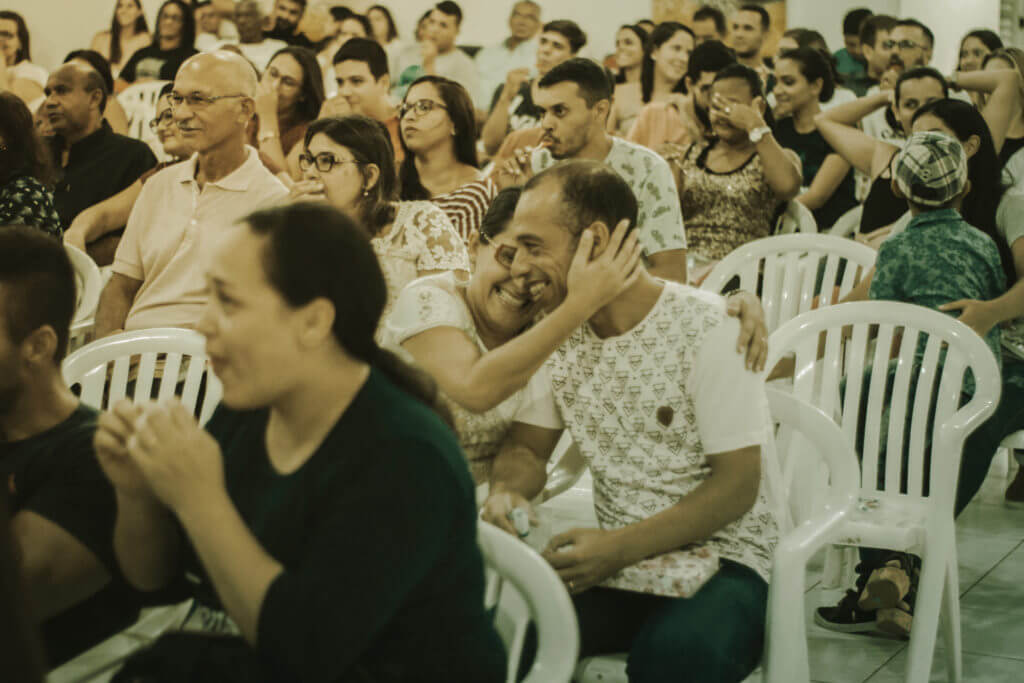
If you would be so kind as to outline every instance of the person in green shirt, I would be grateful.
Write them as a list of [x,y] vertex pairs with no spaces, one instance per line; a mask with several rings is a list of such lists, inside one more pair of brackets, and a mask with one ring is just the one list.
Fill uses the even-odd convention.
[[139,589],[155,590],[182,573],[193,585],[205,624],[218,623],[222,633],[173,633],[129,661],[115,680],[319,681],[459,681],[485,683],[505,681],[505,649],[484,607],[484,565],[476,540],[477,519],[472,480],[431,381],[377,346],[374,336],[387,296],[381,269],[363,230],[350,218],[323,204],[305,203],[254,213],[211,246],[206,274],[211,296],[197,327],[206,337],[211,367],[223,383],[223,401],[204,431],[179,403],[138,407],[123,402],[101,418],[95,446],[102,466],[116,487],[118,510],[114,545],[123,574]]

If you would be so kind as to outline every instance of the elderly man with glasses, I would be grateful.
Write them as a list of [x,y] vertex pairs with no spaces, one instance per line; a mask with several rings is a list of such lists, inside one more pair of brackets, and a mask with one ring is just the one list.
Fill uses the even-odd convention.
[[245,144],[247,126],[253,115],[257,78],[250,64],[238,55],[226,51],[194,56],[181,66],[169,96],[174,120],[184,141],[194,152],[190,160],[159,172],[145,184],[133,209],[113,263],[113,276],[103,292],[96,315],[96,336],[100,337],[121,331],[160,327],[194,327],[207,294],[199,257],[215,234],[251,212],[284,201],[288,190],[261,164],[258,152]]

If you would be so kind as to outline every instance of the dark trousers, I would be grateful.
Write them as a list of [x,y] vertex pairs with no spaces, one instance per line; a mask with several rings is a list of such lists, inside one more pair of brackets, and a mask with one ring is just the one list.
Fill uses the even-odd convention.
[[[756,668],[761,658],[765,634],[768,584],[750,568],[724,559],[719,572],[691,598],[671,598],[606,588],[594,588],[573,597],[581,634],[581,657],[628,652],[627,671],[630,683],[740,683]],[[525,673],[532,658],[534,642],[527,642],[521,672]]]

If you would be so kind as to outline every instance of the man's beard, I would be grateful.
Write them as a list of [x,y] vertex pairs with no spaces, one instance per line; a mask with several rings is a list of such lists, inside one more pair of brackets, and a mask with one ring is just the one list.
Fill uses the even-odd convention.
[[294,33],[297,26],[297,24],[281,17],[278,17],[275,22],[273,33],[288,34]]

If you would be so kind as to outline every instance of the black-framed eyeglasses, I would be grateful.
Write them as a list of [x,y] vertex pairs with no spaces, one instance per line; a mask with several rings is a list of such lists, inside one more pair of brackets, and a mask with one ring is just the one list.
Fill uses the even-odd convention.
[[222,99],[235,98],[244,98],[249,96],[242,94],[234,94],[214,96],[205,95],[195,92],[184,95],[173,90],[169,95],[169,101],[172,107],[176,107],[180,106],[184,103],[188,105],[190,109],[203,109]]
[[173,120],[173,112],[169,109],[167,109],[149,121],[149,127],[154,133],[158,130],[160,126],[170,124]]
[[398,111],[400,119],[404,119],[410,111],[414,111],[418,117],[427,115],[436,108],[447,110],[446,106],[433,100],[427,99],[421,99],[412,103],[404,103],[400,106]]
[[891,50],[897,47],[898,43],[894,40],[886,40],[881,42],[881,47],[887,50]]
[[339,159],[334,155],[328,152],[323,152],[315,156],[305,153],[299,155],[298,160],[300,170],[304,172],[315,166],[320,173],[329,173],[336,165],[351,164],[359,165],[364,162],[352,159]]
[[289,76],[281,74],[279,70],[275,67],[269,67],[266,72],[267,76],[274,79],[279,79],[282,84],[294,88],[300,87],[300,82]]
[[897,48],[907,50],[915,49],[923,47],[914,41],[910,40],[902,40],[897,42]]

